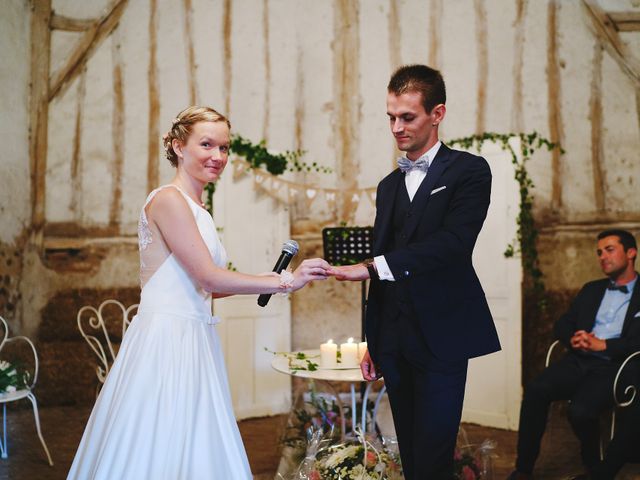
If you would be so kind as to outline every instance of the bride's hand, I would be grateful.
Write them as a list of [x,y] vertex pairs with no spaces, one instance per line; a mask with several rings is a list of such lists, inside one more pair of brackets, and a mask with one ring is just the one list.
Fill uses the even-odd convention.
[[303,287],[308,283],[315,280],[326,280],[328,275],[327,272],[331,267],[328,262],[320,258],[316,258],[312,259],[306,259],[299,265],[293,273],[294,277],[292,291],[295,291]]

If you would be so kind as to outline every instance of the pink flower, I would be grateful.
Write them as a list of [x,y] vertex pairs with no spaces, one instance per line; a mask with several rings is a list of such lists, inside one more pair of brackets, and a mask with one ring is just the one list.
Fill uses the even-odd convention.
[[461,452],[457,447],[454,452],[454,461],[460,461],[462,458],[462,454]]
[[468,466],[464,466],[462,470],[462,479],[465,480],[476,480],[476,474],[473,469]]
[[310,472],[310,477],[309,475],[310,480],[322,480],[320,474],[317,470],[314,470]]

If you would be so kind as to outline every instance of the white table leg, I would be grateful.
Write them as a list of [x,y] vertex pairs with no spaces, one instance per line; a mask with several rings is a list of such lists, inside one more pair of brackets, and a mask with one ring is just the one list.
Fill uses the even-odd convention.
[[386,385],[383,385],[383,386],[379,392],[375,402],[374,408],[372,414],[372,426],[376,426],[376,420],[380,402],[382,400],[383,396],[386,391]]
[[357,423],[356,402],[356,398],[355,383],[350,383],[351,398],[352,408],[352,432],[355,437],[356,433]]

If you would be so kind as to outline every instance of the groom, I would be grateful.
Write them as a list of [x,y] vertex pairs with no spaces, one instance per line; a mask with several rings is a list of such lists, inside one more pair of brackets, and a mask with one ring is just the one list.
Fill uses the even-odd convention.
[[376,258],[357,265],[333,267],[331,273],[341,280],[371,279],[366,314],[366,333],[369,349],[361,364],[364,377],[370,381],[383,375],[391,406],[406,480],[435,480],[452,478],[454,449],[462,411],[468,359],[500,350],[500,345],[484,293],[472,265],[473,248],[487,213],[490,199],[491,171],[483,158],[449,148],[439,141],[438,129],[445,116],[445,86],[440,72],[423,65],[410,65],[399,68],[388,83],[387,114],[399,150],[406,152],[406,156],[398,160],[399,167],[379,183],[377,191],[373,254]]

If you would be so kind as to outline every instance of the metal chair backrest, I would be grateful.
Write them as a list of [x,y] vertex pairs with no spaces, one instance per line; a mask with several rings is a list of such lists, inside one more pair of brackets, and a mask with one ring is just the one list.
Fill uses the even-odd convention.
[[[112,299],[104,300],[97,308],[90,306],[84,306],[78,312],[77,317],[78,329],[98,358],[98,364],[96,368],[96,372],[99,382],[103,384],[117,354],[112,337],[121,328],[121,341],[131,321],[133,312],[137,310],[138,304],[126,307],[119,301]],[[112,316],[105,316],[104,309],[110,306],[109,311],[115,311],[115,320],[112,321]],[[114,325],[118,327],[114,332]]]

